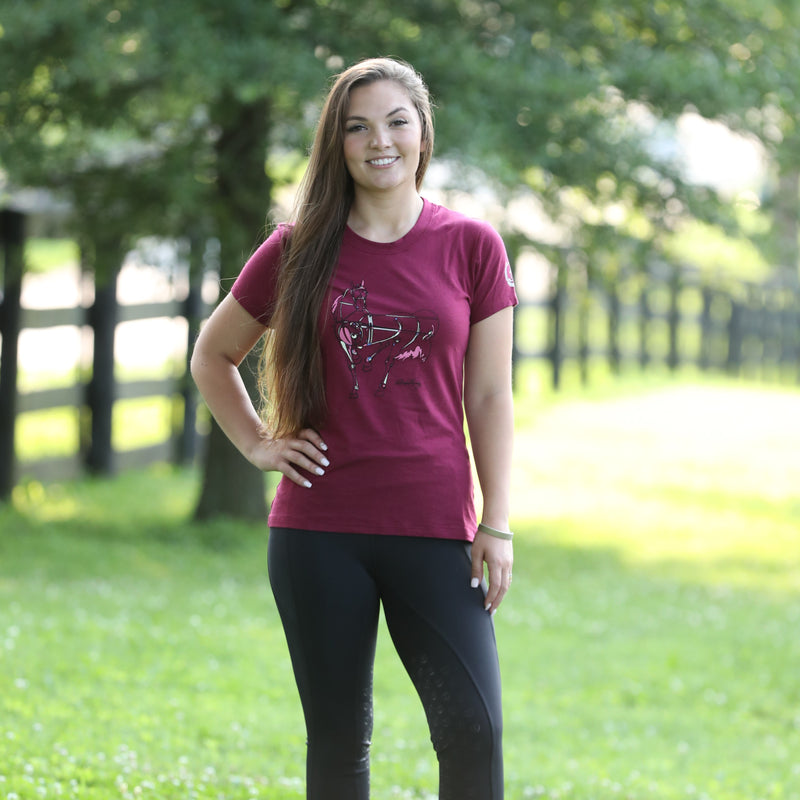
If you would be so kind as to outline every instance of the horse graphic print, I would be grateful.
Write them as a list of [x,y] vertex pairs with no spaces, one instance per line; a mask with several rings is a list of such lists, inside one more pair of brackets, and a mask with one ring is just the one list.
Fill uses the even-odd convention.
[[426,362],[430,354],[432,341],[438,331],[439,323],[438,317],[430,311],[419,311],[412,313],[374,314],[369,311],[367,304],[368,291],[362,279],[361,284],[351,286],[334,300],[331,310],[337,338],[349,368],[352,380],[351,398],[358,398],[360,389],[358,371],[369,372],[373,367],[373,362],[382,363],[383,377],[375,393],[379,397],[385,393],[392,368],[397,362],[404,362],[413,359]]

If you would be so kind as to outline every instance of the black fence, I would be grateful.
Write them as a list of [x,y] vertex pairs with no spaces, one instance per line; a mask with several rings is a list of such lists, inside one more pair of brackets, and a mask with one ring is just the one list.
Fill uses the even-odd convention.
[[583,266],[570,265],[567,258],[547,260],[530,247],[520,246],[514,254],[520,304],[515,317],[515,354],[517,365],[530,358],[546,360],[553,388],[560,388],[566,367],[576,370],[583,384],[590,382],[593,364],[615,373],[632,368],[647,369],[658,364],[674,371],[684,366],[752,379],[800,384],[800,290],[794,276],[776,276],[762,282],[737,281],[727,276],[714,278],[694,268],[675,264],[651,263],[641,267],[593,274]]
[[[197,417],[198,397],[188,370],[188,360],[201,320],[211,309],[202,300],[202,274],[196,274],[186,287],[168,300],[127,305],[116,303],[115,288],[96,294],[92,305],[35,309],[22,307],[24,216],[15,212],[0,211],[0,231],[2,247],[2,277],[0,303],[0,335],[3,341],[0,359],[0,500],[8,496],[16,483],[23,479],[49,481],[73,479],[87,472],[109,473],[156,462],[189,463],[194,460],[198,444]],[[20,391],[18,355],[20,334],[25,330],[50,330],[55,338],[66,326],[88,331],[92,347],[110,351],[111,365],[101,380],[91,373],[92,358],[74,372],[74,380],[69,384],[27,391]],[[165,318],[186,320],[186,335],[183,350],[170,377],[118,380],[114,374],[113,356],[115,327],[124,323]],[[149,397],[167,398],[171,406],[169,431],[163,441],[124,449],[114,449],[111,434],[111,420],[118,403]],[[16,437],[17,423],[23,415],[52,409],[70,409],[77,446],[71,454],[24,460],[19,459]],[[113,321],[110,341],[98,342],[102,332],[96,322],[102,315],[107,330],[109,315]],[[106,420],[106,436],[97,436],[97,419]]]

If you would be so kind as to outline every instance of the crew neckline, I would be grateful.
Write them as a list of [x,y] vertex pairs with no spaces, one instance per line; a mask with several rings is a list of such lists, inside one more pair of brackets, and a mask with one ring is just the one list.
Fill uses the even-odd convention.
[[391,242],[378,242],[363,237],[354,231],[349,225],[345,227],[344,239],[352,246],[363,251],[374,252],[387,252],[395,250],[404,250],[411,246],[427,228],[432,214],[433,204],[423,197],[423,207],[418,218],[410,230],[401,237]]

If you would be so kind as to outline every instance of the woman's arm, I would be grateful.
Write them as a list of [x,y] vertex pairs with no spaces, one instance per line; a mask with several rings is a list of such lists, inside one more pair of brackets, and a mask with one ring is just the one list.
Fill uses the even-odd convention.
[[329,462],[323,452],[326,448],[317,432],[307,429],[299,432],[296,437],[278,440],[270,439],[248,395],[238,369],[247,354],[264,335],[266,328],[256,320],[229,294],[214,311],[200,332],[191,358],[191,373],[206,404],[223,431],[244,457],[260,469],[280,471],[299,485],[310,487],[310,482],[296,470],[299,467],[313,474],[323,474],[323,469]]
[[[508,307],[473,325],[471,329],[465,363],[464,404],[474,459],[483,497],[482,521],[488,526],[501,531],[509,531],[510,482],[513,438],[513,405],[511,371],[513,324],[513,309]],[[473,579],[483,578],[484,562],[488,570],[489,588],[486,599],[486,609],[496,611],[510,585],[513,559],[513,550],[511,542],[478,531],[473,544]]]

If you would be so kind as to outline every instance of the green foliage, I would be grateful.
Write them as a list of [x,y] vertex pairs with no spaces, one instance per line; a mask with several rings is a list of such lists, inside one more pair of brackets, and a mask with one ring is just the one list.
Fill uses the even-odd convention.
[[182,232],[192,226],[225,228],[237,251],[248,248],[270,202],[270,182],[262,172],[269,147],[303,151],[326,75],[361,57],[388,52],[411,60],[426,76],[439,103],[438,136],[440,154],[480,166],[482,178],[514,190],[532,189],[575,237],[570,243],[591,251],[607,247],[595,222],[573,212],[563,192],[576,189],[600,212],[614,205],[616,217],[643,213],[650,222],[645,235],[653,248],[688,214],[735,230],[735,222],[713,194],[684,184],[676,164],[654,154],[647,140],[654,130],[636,110],[646,108],[654,121],[672,119],[689,107],[760,137],[771,149],[793,150],[798,50],[796,8],[785,2],[744,3],[720,0],[688,5],[672,2],[615,4],[607,0],[531,4],[525,0],[438,2],[412,0],[401,7],[379,0],[354,5],[344,0],[242,0],[222,6],[205,0],[132,3],[31,1],[7,4],[0,16],[4,45],[0,65],[14,90],[0,93],[0,158],[14,181],[73,187],[78,204],[89,219],[104,218],[123,238],[142,232]]
[[694,264],[710,275],[718,277],[723,275],[729,278],[758,281],[769,276],[770,268],[763,255],[750,238],[725,236],[720,230],[693,219],[681,226],[680,233],[665,245],[665,251],[677,262]]
[[[752,798],[800,799],[798,692],[800,596],[796,392],[766,391],[735,384],[652,384],[608,387],[594,396],[520,403],[514,494],[516,559],[512,591],[496,618],[504,681],[507,797],[575,800],[631,798],[742,800]],[[157,468],[118,479],[47,487],[32,483],[16,488],[13,504],[0,508],[0,787],[3,797],[155,798],[301,798],[304,748],[302,719],[280,625],[266,584],[265,527],[224,521],[208,525],[186,524],[196,488],[196,474]],[[427,800],[435,796],[436,770],[422,710],[382,628],[376,668],[376,714],[373,750],[373,797]]]

